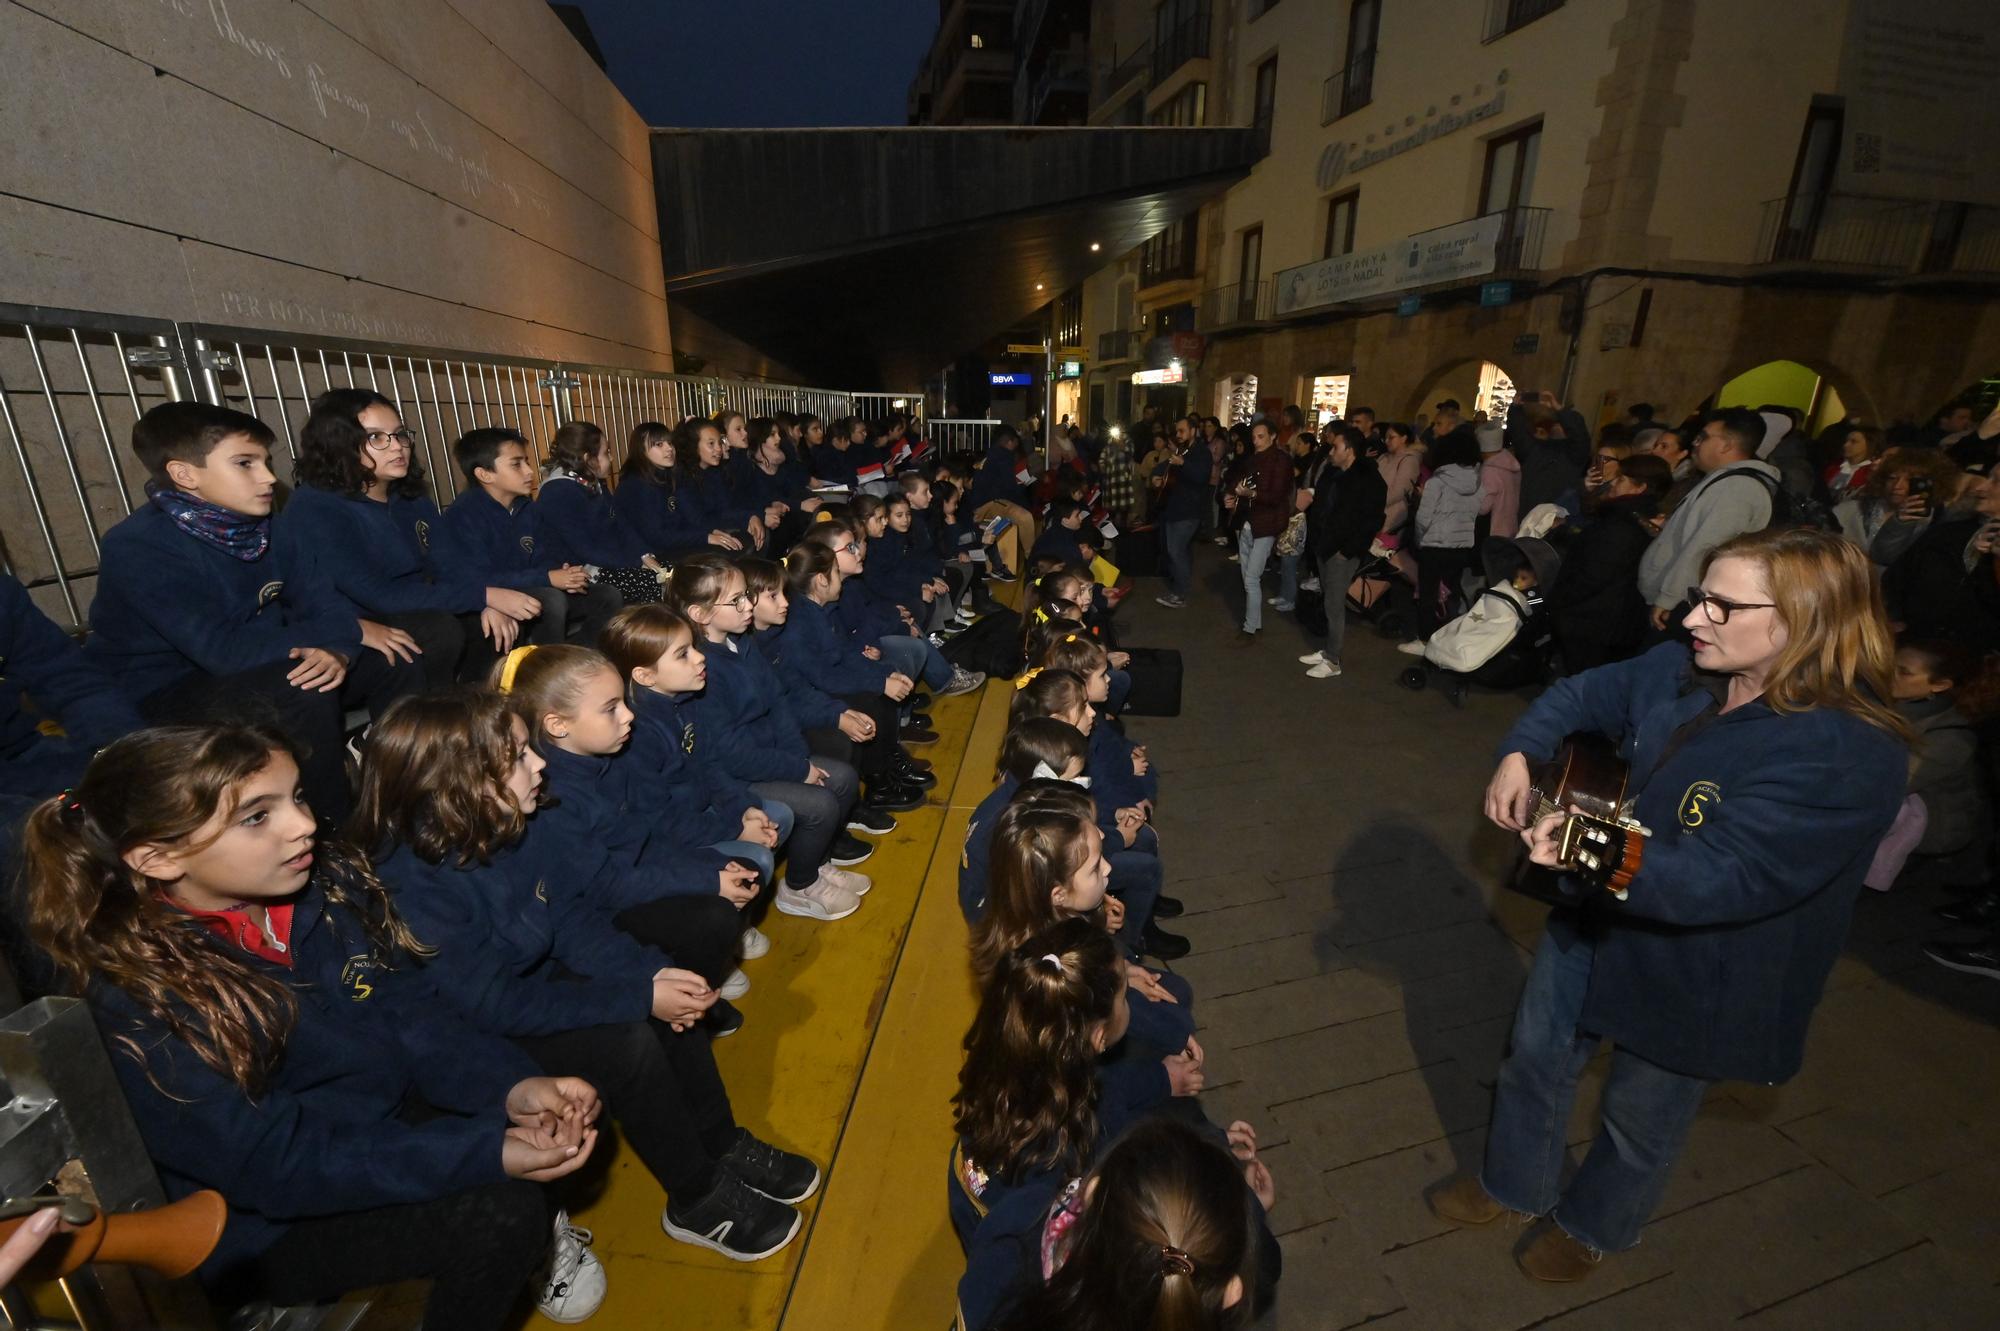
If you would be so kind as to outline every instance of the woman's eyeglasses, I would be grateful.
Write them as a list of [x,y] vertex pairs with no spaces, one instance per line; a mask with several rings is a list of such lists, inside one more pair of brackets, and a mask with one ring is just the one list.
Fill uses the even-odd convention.
[[1719,627],[1727,624],[1731,615],[1739,611],[1767,608],[1775,608],[1775,603],[1751,603],[1735,602],[1706,592],[1697,586],[1687,590],[1687,599],[1691,606],[1699,606],[1711,624]]
[[380,453],[391,452],[397,445],[409,450],[414,444],[414,434],[406,428],[400,428],[394,431],[367,431],[364,439],[365,445],[369,450]]

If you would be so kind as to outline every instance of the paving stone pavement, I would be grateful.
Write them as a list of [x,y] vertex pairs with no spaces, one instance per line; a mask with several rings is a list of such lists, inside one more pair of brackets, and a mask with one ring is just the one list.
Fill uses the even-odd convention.
[[[1175,967],[1194,983],[1211,1084],[1204,1097],[1211,1118],[1256,1123],[1281,1193],[1273,1219],[1287,1258],[1279,1304],[1265,1325],[1283,1331],[1664,1327],[1971,1328],[2000,1326],[2000,985],[1938,969],[1921,956],[1939,890],[1863,893],[1852,938],[1816,1016],[1803,1073],[1782,1087],[1723,1084],[1710,1091],[1664,1202],[1637,1247],[1572,1286],[1537,1285],[1511,1263],[1516,1227],[1458,1231],[1429,1215],[1421,1190],[1479,1159],[1508,1028],[1544,909],[1504,887],[1516,845],[1477,812],[1493,751],[1527,695],[1474,694],[1464,710],[1395,683],[1408,661],[1363,623],[1350,624],[1341,679],[1309,680],[1294,658],[1312,647],[1289,618],[1270,613],[1254,645],[1235,642],[1236,568],[1210,546],[1196,555],[1202,584],[1184,611],[1156,607],[1157,582],[1142,578],[1119,618],[1126,643],[1181,648],[1186,669],[1182,717],[1129,721],[1163,778],[1157,830],[1193,953]],[[1575,1160],[1593,1137],[1602,1055],[1587,1074],[1570,1132]]]

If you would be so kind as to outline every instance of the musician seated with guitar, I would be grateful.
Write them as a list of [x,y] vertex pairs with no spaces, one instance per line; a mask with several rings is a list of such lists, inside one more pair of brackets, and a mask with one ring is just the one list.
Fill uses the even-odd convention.
[[[1660,1200],[1708,1084],[1724,1079],[1779,1084],[1799,1071],[1809,1018],[1844,941],[1861,881],[1905,791],[1907,731],[1890,704],[1893,648],[1866,555],[1844,538],[1812,530],[1772,530],[1734,538],[1712,552],[1684,623],[1693,639],[1562,680],[1533,704],[1506,739],[1484,803],[1488,818],[1521,835],[1533,863],[1562,872],[1562,890],[1532,963],[1500,1074],[1482,1171],[1444,1183],[1428,1198],[1434,1213],[1457,1224],[1481,1224],[1510,1212],[1544,1219],[1516,1250],[1520,1268],[1539,1280],[1580,1280],[1607,1254],[1630,1248]],[[1602,1096],[1603,1125],[1575,1177],[1563,1184],[1568,1123],[1580,1073],[1603,1039],[1614,1047]],[[1629,769],[1629,789],[1587,790],[1582,753],[1563,744],[1576,731],[1608,736]],[[1562,750],[1570,779],[1538,784],[1530,769]]]

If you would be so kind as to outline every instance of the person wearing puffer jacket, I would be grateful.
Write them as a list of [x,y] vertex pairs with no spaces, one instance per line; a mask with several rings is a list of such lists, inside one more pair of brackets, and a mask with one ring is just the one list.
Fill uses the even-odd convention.
[[1442,622],[1445,600],[1456,592],[1466,572],[1475,567],[1476,526],[1483,500],[1478,443],[1471,430],[1456,430],[1438,439],[1429,450],[1434,472],[1424,485],[1415,523],[1418,542],[1417,567],[1416,639],[1401,644],[1398,650],[1410,655],[1422,655],[1424,643]]
[[1519,461],[1505,443],[1504,426],[1498,421],[1486,421],[1477,426],[1475,431],[1482,457],[1480,469],[1482,493],[1481,513],[1489,518],[1488,536],[1510,539],[1517,534],[1520,509],[1521,469]]

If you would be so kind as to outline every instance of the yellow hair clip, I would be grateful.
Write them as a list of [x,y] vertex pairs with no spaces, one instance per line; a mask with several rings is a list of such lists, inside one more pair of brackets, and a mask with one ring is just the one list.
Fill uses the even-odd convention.
[[1037,666],[1025,671],[1015,682],[1015,687],[1017,691],[1024,689],[1030,682],[1042,672],[1043,667]]
[[1046,609],[1038,604],[1033,612],[1036,622],[1041,623],[1046,623],[1050,617]]
[[1062,641],[1065,643],[1074,643],[1080,640],[1075,633],[1066,634]]
[[510,694],[518,671],[525,658],[535,651],[536,647],[532,644],[514,648],[508,654],[504,661],[499,681],[499,690],[503,695]]

